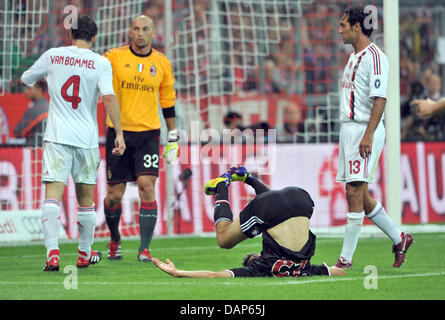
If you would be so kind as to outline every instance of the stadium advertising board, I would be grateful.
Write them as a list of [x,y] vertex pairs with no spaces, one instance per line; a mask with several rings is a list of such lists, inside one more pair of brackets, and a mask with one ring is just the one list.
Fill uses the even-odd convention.
[[[295,185],[305,188],[312,196],[316,205],[311,223],[313,227],[324,227],[342,225],[347,221],[345,215],[347,206],[344,191],[344,185],[335,183],[338,149],[336,144],[303,144],[299,145],[279,144],[276,148],[276,161],[272,175],[261,175],[262,179],[274,189]],[[173,167],[174,187],[176,196],[172,203],[167,203],[165,187],[166,171],[164,160],[160,162],[160,173],[157,185],[157,198],[159,219],[155,231],[155,235],[167,234],[168,230],[168,204],[174,208],[173,229],[175,233],[186,234],[195,234],[214,231],[213,220],[213,198],[203,194],[203,186],[206,181],[218,175],[229,167],[229,160],[217,165],[201,154],[200,161],[183,161]],[[401,164],[401,200],[403,211],[402,222],[405,224],[445,222],[445,143],[403,143],[402,147]],[[1,180],[0,193],[2,208],[0,215],[0,239],[12,239],[7,235],[21,227],[10,218],[21,212],[40,211],[42,200],[40,181],[41,164],[37,160],[42,155],[28,148],[8,147],[1,148],[0,169]],[[139,205],[138,189],[134,183],[129,183],[123,201],[123,212],[121,226],[123,236],[139,235],[139,228],[137,211]],[[63,201],[61,221],[69,238],[77,238],[76,215],[77,207],[74,184],[70,179],[67,184]],[[96,235],[100,237],[109,236],[103,213],[103,201],[106,191],[106,179],[104,150],[101,146],[101,160],[96,191],[97,226]],[[232,183],[230,190],[231,207],[236,217],[249,200],[254,197],[253,190],[239,183]],[[267,164],[252,156],[252,149],[231,145],[232,151],[239,154],[238,160],[255,172],[264,172]],[[375,183],[369,186],[376,199],[385,202],[384,153],[375,176]],[[192,146],[182,148],[190,159],[205,147]],[[226,151],[221,150],[221,157],[227,155]]]
[[[0,215],[0,242],[9,242],[26,241],[43,240],[43,233],[41,219],[41,210],[12,210],[10,211],[3,211]],[[59,239],[66,239],[67,237],[65,230],[62,227],[59,231]]]

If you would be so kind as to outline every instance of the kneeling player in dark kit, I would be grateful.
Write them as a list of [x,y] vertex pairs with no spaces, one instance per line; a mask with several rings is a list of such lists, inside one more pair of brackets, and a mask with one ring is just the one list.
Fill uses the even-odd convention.
[[[212,195],[216,194],[215,201],[214,217],[218,244],[221,248],[229,249],[248,238],[252,238],[261,233],[263,238],[263,248],[261,254],[247,254],[243,260],[243,267],[214,272],[204,270],[188,271],[176,269],[175,265],[168,259],[165,263],[153,257],[154,264],[163,271],[175,277],[200,278],[260,277],[288,277],[325,275],[326,276],[342,276],[347,274],[342,268],[328,267],[325,263],[321,265],[314,265],[309,262],[315,251],[316,236],[309,229],[309,220],[312,215],[314,204],[309,194],[303,189],[296,187],[287,187],[281,190],[270,190],[242,166],[231,168],[221,176],[207,182],[204,190],[207,195]],[[241,181],[253,187],[257,195],[241,212],[238,218],[233,221],[233,216],[230,206],[228,191],[229,184],[235,181]]]

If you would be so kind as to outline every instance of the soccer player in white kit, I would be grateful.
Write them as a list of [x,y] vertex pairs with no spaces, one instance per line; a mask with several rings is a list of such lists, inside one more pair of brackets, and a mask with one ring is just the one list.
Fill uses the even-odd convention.
[[342,37],[345,44],[351,44],[356,51],[351,54],[343,74],[340,107],[340,119],[341,125],[339,147],[339,161],[336,182],[346,183],[346,196],[348,204],[347,222],[341,254],[335,266],[348,269],[352,267],[352,258],[356,248],[365,215],[383,231],[393,242],[393,251],[395,255],[394,267],[400,267],[403,262],[408,248],[413,241],[412,235],[401,232],[397,224],[391,220],[380,202],[373,199],[368,190],[368,184],[373,182],[374,175],[385,140],[385,129],[383,123],[387,92],[389,64],[386,56],[370,39],[373,29],[365,25],[367,15],[363,6],[355,6],[345,10],[341,18],[340,25],[338,31]]
[[112,68],[108,60],[90,50],[96,38],[97,26],[90,17],[79,17],[76,26],[71,29],[72,46],[48,49],[22,76],[21,82],[31,88],[39,79],[46,78],[50,97],[49,112],[44,140],[42,183],[46,184],[42,216],[42,224],[47,255],[44,271],[58,271],[60,257],[58,243],[61,203],[65,185],[70,173],[75,184],[78,206],[78,222],[79,240],[77,266],[82,269],[100,261],[103,254],[90,248],[93,243],[96,218],[94,199],[94,192],[100,158],[98,140],[97,105],[99,94],[101,94],[107,111],[117,132],[113,154],[122,155],[126,149],[121,126],[119,106],[113,88],[113,79]]

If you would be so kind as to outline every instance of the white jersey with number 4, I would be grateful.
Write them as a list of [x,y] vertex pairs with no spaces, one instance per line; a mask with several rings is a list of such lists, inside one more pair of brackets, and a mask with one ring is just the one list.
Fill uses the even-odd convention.
[[44,140],[51,142],[85,148],[94,148],[98,146],[97,103],[99,94],[104,95],[114,94],[113,85],[113,72],[109,60],[90,50],[72,46],[49,49],[23,74],[21,79],[24,84],[31,87],[40,79],[46,78],[50,97],[49,112]]
[[343,75],[340,106],[341,110],[340,119],[341,123],[348,122],[368,123],[370,119],[371,111],[373,107],[375,97],[387,98],[387,92],[389,65],[388,60],[384,53],[373,43],[358,53],[352,53],[345,68]]

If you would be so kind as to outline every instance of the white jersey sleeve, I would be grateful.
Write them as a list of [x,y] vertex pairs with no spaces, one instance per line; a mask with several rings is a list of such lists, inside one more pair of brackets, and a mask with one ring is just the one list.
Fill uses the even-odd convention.
[[100,93],[102,96],[107,95],[115,95],[114,89],[113,86],[113,72],[111,64],[109,60],[105,58],[103,58],[103,71],[99,77],[98,86]]
[[370,58],[372,55],[372,59],[368,59],[369,64],[368,69],[370,73],[369,78],[369,87],[370,89],[368,97],[371,98],[376,97],[387,98],[388,77],[389,71],[389,63],[387,58],[385,54],[380,50],[374,46],[369,47]]
[[29,87],[33,87],[36,82],[46,77],[48,73],[49,65],[48,58],[50,49],[47,51],[37,60],[35,62],[31,67],[22,74],[21,80],[25,85]]

